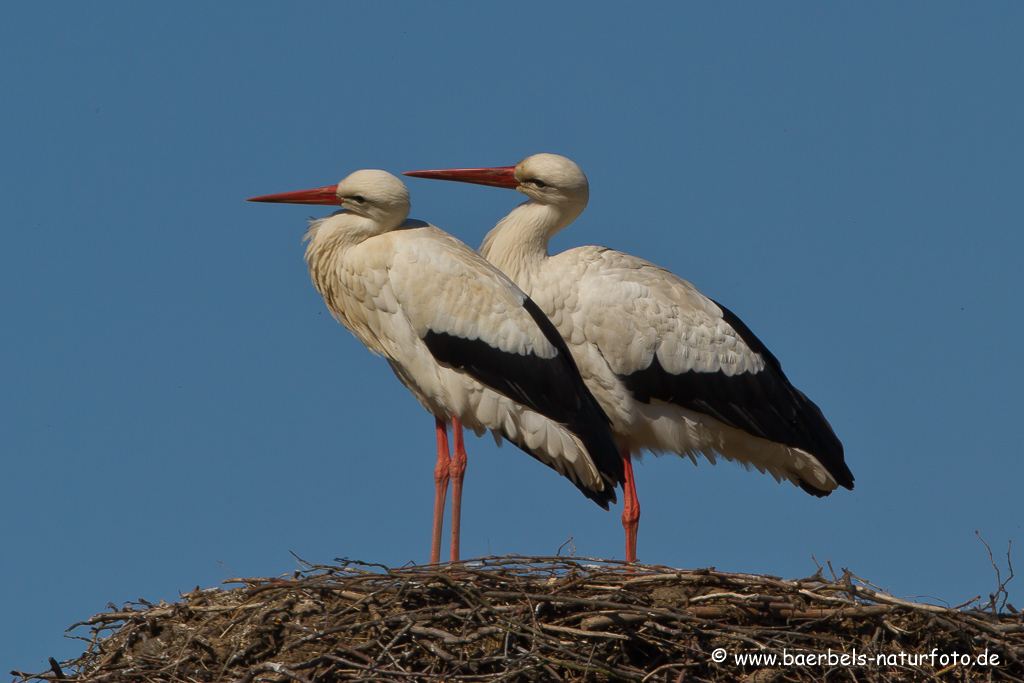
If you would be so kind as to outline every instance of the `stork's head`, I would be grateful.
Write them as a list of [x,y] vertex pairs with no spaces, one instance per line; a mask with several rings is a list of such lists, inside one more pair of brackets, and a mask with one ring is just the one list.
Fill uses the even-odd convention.
[[329,205],[341,205],[345,210],[369,219],[386,230],[396,227],[406,219],[411,207],[408,189],[400,179],[383,170],[367,169],[354,172],[335,185],[306,190],[254,197],[247,201],[262,202]]
[[553,154],[542,153],[527,157],[514,166],[464,169],[453,169],[406,172],[407,176],[457,181],[514,189],[526,195],[538,203],[555,206],[571,206],[581,211],[589,200],[589,186],[586,176],[578,165],[565,157]]
[[342,207],[354,213],[368,218],[381,225],[392,227],[401,224],[407,217],[411,208],[409,192],[404,183],[394,175],[382,170],[368,169],[357,171],[349,175],[337,185],[335,193]]
[[542,153],[530,156],[522,160],[514,167],[513,176],[518,184],[516,189],[524,194],[541,203],[552,204],[567,202],[586,205],[589,198],[589,186],[587,178],[580,167],[568,158],[554,154]]

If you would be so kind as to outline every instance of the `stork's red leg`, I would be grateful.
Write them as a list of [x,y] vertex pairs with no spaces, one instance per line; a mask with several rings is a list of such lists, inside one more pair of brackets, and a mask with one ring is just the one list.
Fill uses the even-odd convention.
[[454,444],[454,456],[451,461],[450,470],[452,485],[452,514],[451,527],[452,531],[451,550],[451,561],[456,563],[459,559],[460,549],[460,537],[461,507],[463,483],[467,462],[467,457],[464,447],[462,426],[458,418],[452,415],[452,429]]
[[636,491],[631,459],[629,449],[621,449],[621,454],[624,466],[625,480],[623,487],[624,499],[623,504],[622,521],[626,537],[626,562],[636,562],[636,549],[638,526],[640,515],[640,508]]
[[437,461],[434,474],[436,488],[435,495],[431,556],[431,563],[436,564],[440,562],[440,549],[445,502],[449,480],[450,458],[446,423],[440,419],[436,419],[437,452]]

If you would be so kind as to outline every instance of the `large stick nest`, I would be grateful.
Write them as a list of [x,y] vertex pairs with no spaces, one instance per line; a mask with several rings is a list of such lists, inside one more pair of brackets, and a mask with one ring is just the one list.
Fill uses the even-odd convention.
[[[896,599],[848,573],[827,579],[821,571],[802,581],[705,570],[687,571],[598,560],[512,557],[397,569],[344,561],[340,566],[309,565],[289,577],[232,580],[235,588],[194,590],[174,604],[131,603],[71,627],[90,627],[87,650],[78,658],[61,664],[51,659],[52,671],[36,674],[11,672],[22,681],[142,682],[293,681],[304,683],[343,681],[747,681],[851,681],[1024,680],[1024,617],[992,601],[974,609],[950,608]],[[762,657],[742,663],[737,657]]]

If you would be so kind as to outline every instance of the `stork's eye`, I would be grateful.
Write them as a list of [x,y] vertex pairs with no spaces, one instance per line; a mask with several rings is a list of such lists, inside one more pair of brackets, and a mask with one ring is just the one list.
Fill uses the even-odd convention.
[[363,196],[359,195],[355,195],[350,197],[350,199],[360,204],[362,204],[366,202],[365,198]]
[[548,185],[543,181],[539,179],[534,178],[527,181],[533,184],[539,188],[544,188]]

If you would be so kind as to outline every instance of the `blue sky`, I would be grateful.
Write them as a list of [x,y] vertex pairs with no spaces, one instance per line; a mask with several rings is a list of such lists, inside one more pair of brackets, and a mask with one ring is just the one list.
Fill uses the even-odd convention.
[[[552,243],[555,250],[595,242],[648,258],[686,278],[739,315],[780,359],[791,380],[821,406],[843,442],[858,487],[821,500],[742,467],[649,457],[636,469],[642,511],[638,556],[649,563],[803,577],[828,560],[897,594],[957,604],[996,589],[995,573],[975,529],[989,542],[1005,576],[1007,542],[1024,548],[1021,449],[1024,219],[1024,8],[1012,3],[795,4],[615,3],[138,4],[37,3],[8,6],[0,30],[0,196],[4,209],[0,367],[0,518],[0,612],[18,629],[0,641],[1,668],[39,671],[82,650],[62,630],[115,602],[165,599],[236,576],[277,576],[297,567],[289,551],[316,563],[344,557],[393,565],[428,561],[434,449],[433,420],[377,359],[330,317],[304,270],[301,240],[307,218],[323,208],[247,204],[247,196],[332,184],[353,170],[508,165],[542,150],[567,155],[584,167],[592,187],[588,211]],[[623,557],[619,507],[604,513],[565,481],[510,446],[497,449],[490,438],[469,438],[462,553],[553,555],[570,537],[580,556]],[[474,246],[522,197],[504,190],[409,179],[414,217],[431,221]]]

